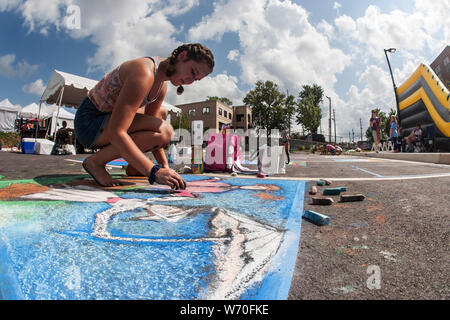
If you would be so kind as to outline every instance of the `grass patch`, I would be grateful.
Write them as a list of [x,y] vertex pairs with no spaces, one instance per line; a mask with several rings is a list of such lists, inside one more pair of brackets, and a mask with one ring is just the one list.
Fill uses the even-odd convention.
[[20,134],[15,132],[11,133],[4,132],[0,132],[0,143],[2,146],[2,148],[11,148],[15,146],[18,147],[18,146],[20,142]]

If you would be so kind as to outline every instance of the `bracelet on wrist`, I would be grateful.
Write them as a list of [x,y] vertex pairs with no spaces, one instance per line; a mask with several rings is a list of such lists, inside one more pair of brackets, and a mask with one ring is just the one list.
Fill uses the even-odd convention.
[[153,185],[156,179],[156,174],[159,169],[161,169],[161,166],[159,165],[154,165],[151,170],[150,174],[148,178],[148,182],[152,185]]

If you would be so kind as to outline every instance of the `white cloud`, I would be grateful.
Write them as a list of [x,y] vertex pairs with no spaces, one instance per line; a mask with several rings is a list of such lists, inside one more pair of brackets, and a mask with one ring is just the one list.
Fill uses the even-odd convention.
[[0,11],[7,11],[16,8],[18,5],[18,1],[16,0],[0,0]]
[[[408,51],[413,52],[420,52],[427,48],[434,50],[435,45],[440,44],[439,48],[443,48],[445,43],[450,43],[450,23],[448,17],[448,12],[450,12],[450,1],[446,0],[438,0],[431,2],[428,1],[416,0],[416,9],[411,13],[395,10],[388,13],[382,13],[379,7],[371,5],[366,9],[364,16],[355,20],[347,15],[343,15],[335,19],[335,23],[340,33],[340,39],[344,41],[346,40],[350,43],[356,43],[360,48],[359,54],[374,57],[381,61],[384,57],[383,48],[393,47],[400,48],[399,53]],[[441,40],[437,34],[440,30],[444,30],[445,40]],[[437,38],[432,38],[435,33]]]
[[[49,29],[53,27],[59,30],[64,30],[71,36],[75,38],[90,38],[92,42],[97,48],[95,54],[87,59],[90,69],[106,71],[128,59],[151,55],[167,56],[182,42],[175,40],[179,30],[169,21],[169,17],[175,17],[184,13],[199,5],[199,0],[170,0],[166,1],[150,0],[130,0],[126,1],[116,0],[26,0],[15,6],[9,1],[1,0],[0,5],[0,10],[10,10],[16,7],[23,17],[29,32],[39,32],[46,35]],[[68,15],[66,11],[69,5],[78,5],[81,11],[80,19],[81,29],[68,29],[65,23],[65,19]]]
[[318,32],[319,32],[325,35],[329,38],[333,38],[334,36],[334,27],[326,21],[324,20],[323,20],[318,24],[317,28]]
[[336,81],[335,74],[342,72],[345,66],[349,64],[349,58],[340,50],[331,47],[326,37],[313,27],[308,20],[308,12],[300,6],[289,1],[282,2],[277,0],[268,1],[260,0],[243,1],[231,0],[225,3],[217,4],[213,13],[205,18],[197,25],[189,30],[189,34],[192,40],[219,39],[226,32],[237,32],[240,40],[240,62],[242,70],[241,80],[248,85],[252,85],[259,80],[271,80],[277,82],[282,90],[289,89],[299,90],[302,85],[314,82],[323,86],[327,89],[331,89]]
[[41,28],[40,33],[46,34],[48,29],[48,25],[53,25],[57,28],[59,28],[62,17],[61,12],[62,14],[61,7],[63,6],[67,6],[68,0],[57,1],[51,0],[28,0],[23,2],[19,5],[19,9],[25,21],[25,24],[28,25],[30,32],[35,31],[36,28]]
[[227,58],[231,61],[236,61],[239,59],[237,59],[239,55],[239,50],[232,50],[228,53]]
[[9,77],[19,77],[24,78],[29,76],[38,70],[38,65],[32,65],[28,64],[25,60],[20,61],[16,63],[16,54],[8,54],[0,57],[0,74]]
[[214,96],[225,97],[231,100],[236,105],[242,104],[242,100],[245,95],[245,93],[238,88],[238,78],[224,74],[219,74],[213,77],[209,76],[197,82],[195,82],[191,85],[185,87],[183,95],[179,96],[176,93],[176,88],[169,85],[166,97],[166,100],[173,105],[189,103],[197,101],[202,101],[207,99],[207,96]]
[[345,15],[339,16],[339,17],[335,19],[335,23],[339,31],[350,34],[350,35],[355,32],[357,27],[355,22],[351,17],[344,14]]
[[32,94],[36,95],[40,97],[43,93],[46,87],[42,79],[39,79],[35,81],[26,85],[22,88],[22,91],[25,93]]

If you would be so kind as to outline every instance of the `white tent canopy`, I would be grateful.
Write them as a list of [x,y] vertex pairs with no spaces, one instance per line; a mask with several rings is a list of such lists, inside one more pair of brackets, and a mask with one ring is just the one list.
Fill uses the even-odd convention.
[[53,105],[50,106],[46,105],[41,105],[41,107],[39,111],[39,106],[35,103],[33,103],[26,106],[20,111],[19,116],[25,118],[33,118],[46,119],[52,115],[54,111],[57,111],[58,107],[59,106]]
[[40,100],[44,101],[48,104],[66,105],[68,107],[73,107],[77,108],[78,106],[86,96],[88,91],[94,87],[97,83],[97,81],[90,79],[67,73],[56,70],[55,69]]
[[163,101],[162,106],[168,110],[169,112],[171,111],[175,113],[181,113],[182,111],[181,109]]
[[[97,81],[56,70],[55,69],[41,98],[41,102],[45,102],[48,104],[53,104],[64,105],[68,107],[73,107],[77,108],[82,101],[87,96],[87,92],[97,84]],[[163,102],[163,107],[167,108],[170,111],[177,113],[181,112],[181,109],[165,102]]]
[[13,105],[8,99],[4,99],[4,100],[0,102],[0,132],[14,132],[15,130],[15,121],[17,117],[18,113],[21,109],[21,105]]

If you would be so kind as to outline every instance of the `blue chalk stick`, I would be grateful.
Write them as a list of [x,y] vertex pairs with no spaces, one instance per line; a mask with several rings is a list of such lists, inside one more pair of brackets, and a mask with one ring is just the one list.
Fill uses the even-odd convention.
[[328,225],[330,221],[330,219],[328,216],[318,213],[314,211],[305,211],[303,215],[303,217],[309,220],[315,224],[321,226]]
[[341,191],[342,192],[346,192],[347,190],[347,188],[345,187],[340,187]]
[[328,188],[323,191],[323,195],[339,195],[342,191],[342,189],[340,188]]

